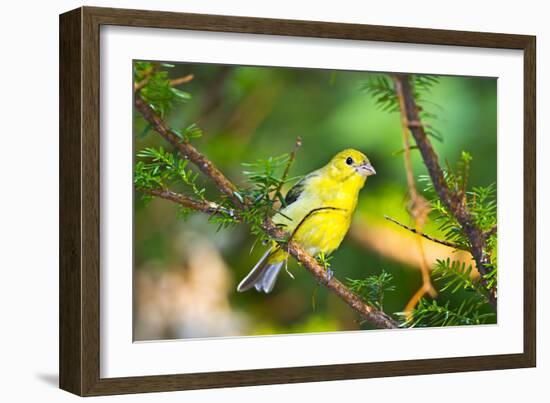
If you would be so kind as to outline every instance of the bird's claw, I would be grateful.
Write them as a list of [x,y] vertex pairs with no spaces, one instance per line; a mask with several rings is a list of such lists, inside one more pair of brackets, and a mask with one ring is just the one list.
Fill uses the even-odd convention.
[[331,281],[334,276],[334,272],[330,268],[326,268],[327,278],[327,283]]

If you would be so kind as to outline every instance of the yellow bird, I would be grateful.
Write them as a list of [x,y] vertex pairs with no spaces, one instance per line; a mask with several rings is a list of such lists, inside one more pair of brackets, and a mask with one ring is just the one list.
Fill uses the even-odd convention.
[[[285,198],[286,206],[272,220],[290,234],[292,239],[297,242],[312,256],[327,255],[338,248],[348,230],[357,204],[359,192],[364,185],[367,177],[376,173],[368,158],[362,153],[353,149],[347,149],[336,154],[327,165],[307,175],[289,190]],[[289,255],[274,242],[259,261],[237,287],[237,291],[242,292],[254,287],[258,291],[268,293],[272,291],[279,273]]]

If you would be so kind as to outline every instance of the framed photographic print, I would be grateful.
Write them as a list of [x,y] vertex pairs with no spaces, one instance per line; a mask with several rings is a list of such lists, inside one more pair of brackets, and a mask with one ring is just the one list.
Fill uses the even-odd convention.
[[530,367],[535,365],[535,36],[83,7],[63,14],[60,23],[60,388],[82,396]]

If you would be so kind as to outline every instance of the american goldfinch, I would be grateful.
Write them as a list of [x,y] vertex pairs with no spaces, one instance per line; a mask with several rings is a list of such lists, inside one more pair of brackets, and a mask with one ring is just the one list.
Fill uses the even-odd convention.
[[[357,205],[359,191],[364,185],[367,177],[377,173],[364,153],[351,149],[347,149],[336,154],[327,165],[307,175],[289,190],[285,198],[285,207],[273,217],[273,222],[281,227],[312,256],[327,255],[339,247],[350,226],[353,213]],[[274,242],[248,274],[237,287],[237,291],[242,292],[254,287],[258,291],[268,293],[272,291],[279,273],[289,255]]]

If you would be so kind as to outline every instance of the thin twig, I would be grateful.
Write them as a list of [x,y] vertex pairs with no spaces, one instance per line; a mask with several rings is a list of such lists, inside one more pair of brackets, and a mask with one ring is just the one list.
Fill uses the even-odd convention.
[[147,85],[147,84],[149,80],[149,75],[148,75],[140,81],[134,84],[134,92],[137,92]]
[[275,197],[280,194],[282,187],[286,180],[289,174],[291,166],[295,160],[297,151],[301,147],[302,143],[302,139],[299,135],[296,139],[293,150],[291,152],[284,171],[279,184],[275,192]]
[[[158,63],[152,65],[152,67],[145,73],[144,78],[140,81],[134,84],[134,92],[138,92],[147,85],[152,75],[158,67]],[[175,86],[183,84],[189,82],[194,78],[194,74],[189,74],[182,77],[170,80],[169,82],[170,86]]]
[[136,187],[136,190],[142,193],[172,201],[193,210],[213,215],[221,213],[231,216],[237,221],[242,221],[242,220],[238,213],[233,209],[228,209],[214,202],[205,200],[206,201],[197,200],[182,194],[174,192],[168,189],[153,189]]
[[189,74],[182,77],[170,80],[170,84],[171,86],[175,86],[190,82],[191,81],[194,79],[194,75],[193,74]]
[[468,251],[464,247],[454,243],[436,238],[408,226],[386,215],[385,214],[384,218],[394,223],[411,232],[427,239],[431,241],[459,250],[464,250]]
[[146,71],[142,80],[136,83],[134,83],[134,92],[136,93],[146,86],[149,81],[149,80],[152,75],[157,69],[159,65],[159,63],[152,63],[150,68]]

